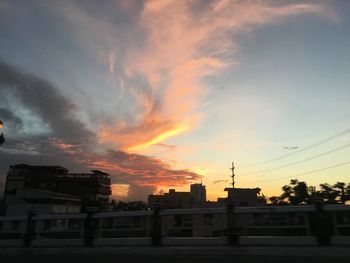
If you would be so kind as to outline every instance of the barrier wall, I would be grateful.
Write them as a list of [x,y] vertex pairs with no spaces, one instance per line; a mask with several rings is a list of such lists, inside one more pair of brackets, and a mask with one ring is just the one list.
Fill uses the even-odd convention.
[[229,245],[233,246],[266,245],[297,245],[301,246],[310,245],[350,245],[350,206],[342,205],[311,206],[307,205],[299,206],[288,206],[280,207],[276,206],[236,208],[230,206],[219,208],[170,209],[164,210],[157,208],[151,211],[117,212],[107,212],[84,214],[38,215],[31,214],[21,217],[0,217],[0,247],[15,247],[24,246],[45,247],[70,246],[158,246],[218,246]]

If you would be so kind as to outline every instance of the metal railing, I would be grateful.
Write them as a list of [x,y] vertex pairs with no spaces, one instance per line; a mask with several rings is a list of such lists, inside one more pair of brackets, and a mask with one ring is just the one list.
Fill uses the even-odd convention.
[[9,217],[0,217],[0,246],[47,246],[74,245],[78,246],[139,245],[151,245],[155,246],[168,245],[229,245],[233,246],[258,244],[265,245],[273,244],[278,245],[288,244],[303,245],[350,245],[350,206],[342,205],[310,206],[290,206],[280,207],[276,206],[235,208],[230,204],[225,208],[163,209],[158,207],[151,211],[106,212],[83,214],[35,215],[31,213],[27,216]]

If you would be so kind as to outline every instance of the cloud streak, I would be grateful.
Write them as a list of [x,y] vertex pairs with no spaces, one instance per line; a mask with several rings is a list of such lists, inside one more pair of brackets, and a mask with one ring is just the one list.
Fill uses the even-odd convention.
[[157,158],[147,156],[138,154],[109,150],[108,152],[96,158],[96,156],[87,156],[84,160],[87,166],[104,170],[116,175],[116,178],[122,182],[127,182],[142,186],[147,186],[156,187],[159,185],[172,186],[172,187],[185,185],[200,178],[200,175],[189,170],[180,170],[174,169],[167,163]]
[[[292,16],[307,14],[314,14],[326,16],[336,20],[336,15],[326,6],[309,3],[278,5],[273,1],[145,1],[138,20],[139,31],[144,32],[144,46],[131,46],[126,55],[125,62],[122,66],[124,82],[139,108],[138,113],[132,121],[123,123],[101,125],[100,142],[113,143],[125,150],[132,152],[137,152],[155,144],[160,143],[171,137],[179,135],[194,129],[201,118],[198,108],[202,101],[210,92],[207,86],[203,85],[203,78],[220,74],[225,69],[239,63],[235,55],[239,47],[239,38],[241,34],[246,33],[258,27],[273,23]],[[136,76],[142,76],[144,80],[142,92],[128,81]]]

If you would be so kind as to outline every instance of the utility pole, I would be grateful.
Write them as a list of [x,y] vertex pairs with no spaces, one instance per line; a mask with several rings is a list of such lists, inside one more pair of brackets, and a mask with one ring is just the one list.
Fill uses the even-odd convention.
[[232,162],[232,166],[233,167],[229,168],[232,172],[232,176],[231,174],[232,180],[232,188],[235,188],[235,182],[234,178],[235,176],[234,171],[235,167],[234,166],[234,162]]

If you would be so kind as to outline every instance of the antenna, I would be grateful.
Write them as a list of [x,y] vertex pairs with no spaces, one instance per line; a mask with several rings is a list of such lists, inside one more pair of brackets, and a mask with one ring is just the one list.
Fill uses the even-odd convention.
[[235,188],[235,182],[234,178],[235,176],[234,171],[235,167],[234,166],[234,162],[232,162],[232,166],[233,167],[229,168],[232,172],[232,176],[231,174],[232,180],[232,188]]

